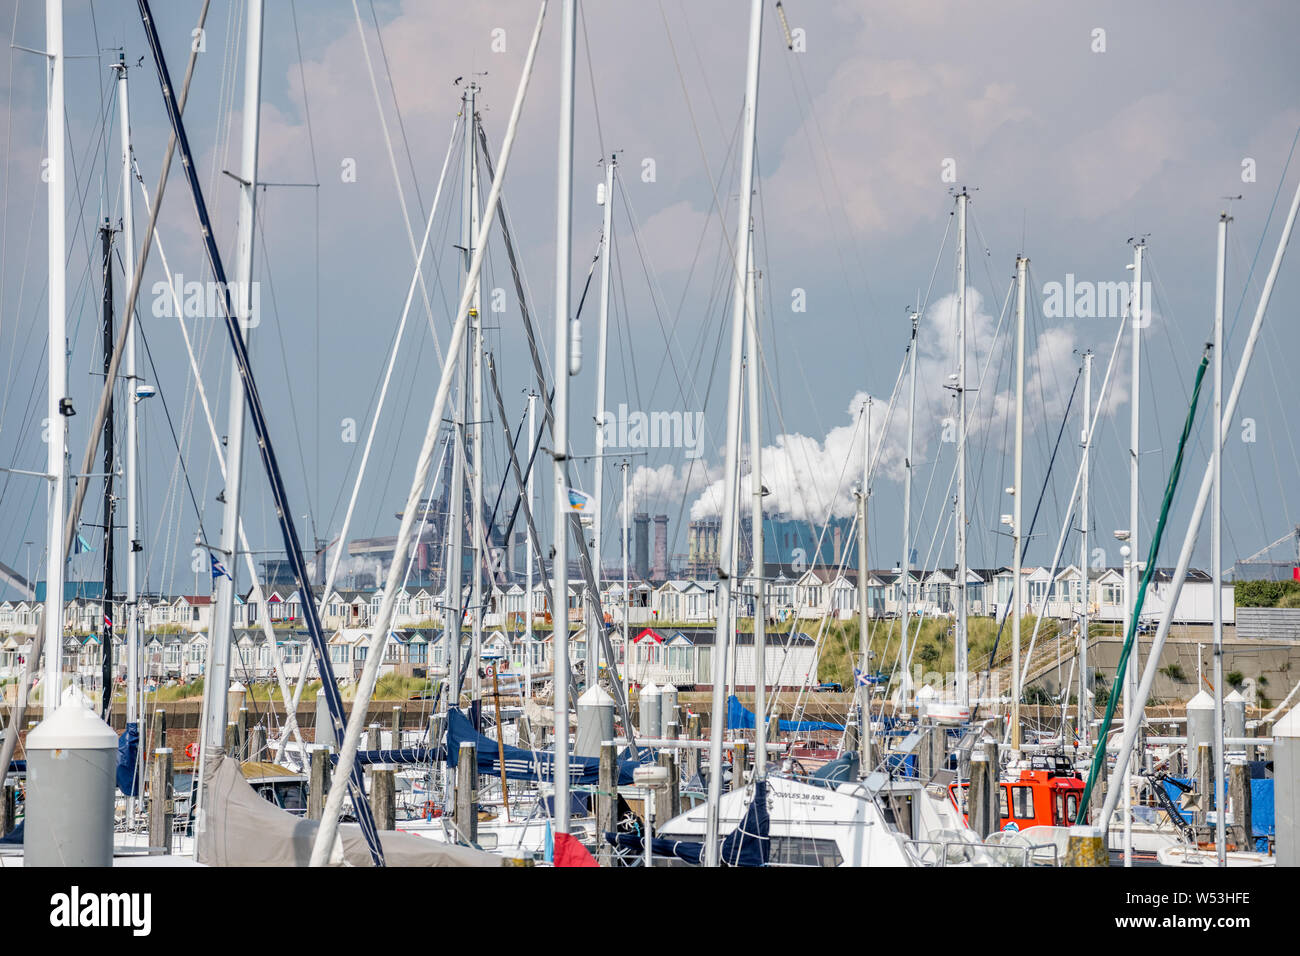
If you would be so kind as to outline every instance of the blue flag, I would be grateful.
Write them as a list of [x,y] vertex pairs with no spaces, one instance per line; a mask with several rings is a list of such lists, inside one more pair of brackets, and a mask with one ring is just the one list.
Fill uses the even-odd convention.
[[211,573],[213,581],[223,576],[234,581],[225,566],[217,559],[215,555],[210,553],[211,569]]

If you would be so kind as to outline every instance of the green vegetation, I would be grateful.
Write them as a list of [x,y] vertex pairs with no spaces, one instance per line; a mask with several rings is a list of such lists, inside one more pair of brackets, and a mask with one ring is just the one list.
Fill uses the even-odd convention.
[[1300,607],[1300,581],[1281,581],[1251,580],[1234,582],[1234,602],[1236,607],[1279,608],[1293,608]]
[[1229,671],[1225,676],[1225,682],[1234,688],[1239,690],[1243,683],[1245,678],[1242,672],[1237,670]]
[[[836,681],[851,687],[853,667],[857,664],[859,627],[855,620],[830,622],[826,625],[817,676],[820,681]],[[955,670],[953,622],[950,618],[936,618],[923,621],[913,656],[913,670],[919,664],[925,670],[949,673]],[[871,670],[891,672],[895,667],[900,647],[900,622],[896,619],[877,619],[869,622],[871,661]],[[971,616],[969,620],[969,671],[976,675],[986,667],[997,633],[997,622],[991,618]],[[1008,664],[1011,655],[1010,624],[1004,628],[994,663],[994,668]],[[1045,620],[1039,630],[1038,647],[1056,638],[1058,622]],[[1034,624],[1032,616],[1022,620],[1022,652],[1027,651]],[[819,633],[820,621],[807,621],[799,628],[815,638]],[[914,617],[909,629],[915,634]]]
[[1161,673],[1179,683],[1187,683],[1187,676],[1180,664],[1176,662],[1159,669]]

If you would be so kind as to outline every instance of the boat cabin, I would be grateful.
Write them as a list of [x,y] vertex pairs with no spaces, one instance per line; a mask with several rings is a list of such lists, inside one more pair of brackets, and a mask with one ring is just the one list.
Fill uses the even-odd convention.
[[[998,781],[999,830],[1020,830],[1035,826],[1050,826],[1067,827],[1074,824],[1085,785],[1084,781],[1075,776],[1057,776],[1052,771],[1041,769],[1021,770],[1020,780],[1014,782]],[[968,824],[966,801],[968,782],[949,785],[950,796]]]

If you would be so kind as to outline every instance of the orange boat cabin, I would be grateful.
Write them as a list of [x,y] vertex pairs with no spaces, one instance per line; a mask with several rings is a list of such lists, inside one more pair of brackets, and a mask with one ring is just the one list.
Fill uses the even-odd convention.
[[[1021,771],[1020,780],[1013,782],[998,781],[1000,830],[1020,830],[1034,826],[1073,826],[1085,785],[1084,781],[1075,776],[1056,776],[1050,770],[1026,769]],[[966,801],[968,783],[949,785],[950,796],[968,824]]]

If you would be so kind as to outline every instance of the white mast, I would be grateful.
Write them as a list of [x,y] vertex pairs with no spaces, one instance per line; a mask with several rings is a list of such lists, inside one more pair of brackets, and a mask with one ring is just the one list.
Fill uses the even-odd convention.
[[[448,708],[459,707],[461,682],[462,606],[462,581],[464,558],[464,505],[466,464],[465,433],[470,382],[467,363],[459,349],[451,358],[452,366],[457,370],[459,387],[452,417],[451,436],[453,445],[451,478],[448,489],[450,503],[444,564],[445,624],[444,628],[450,693],[446,699]],[[469,185],[473,179],[474,100],[475,84],[471,81],[462,95],[462,127],[463,131],[461,244],[467,276],[469,272],[474,238],[470,231],[473,202]],[[471,295],[468,317],[470,341],[477,326],[475,297]],[[446,782],[448,803],[452,800],[454,783],[450,776]],[[468,348],[463,341],[457,348]]]
[[[868,528],[870,477],[871,413],[872,399],[868,395],[863,412],[865,429],[862,468],[862,485],[859,493],[858,526],[859,657],[861,674],[865,678],[869,672],[869,633],[867,623],[867,615],[869,600],[869,567]],[[859,731],[859,778],[864,780],[873,769],[870,732],[871,726],[871,684],[855,680],[855,694],[859,701],[861,720]]]
[[1086,748],[1088,744],[1092,712],[1088,673],[1089,609],[1090,592],[1088,539],[1089,529],[1090,424],[1091,420],[1091,381],[1093,353],[1090,349],[1084,353],[1084,379],[1080,510],[1080,567],[1082,579],[1082,609],[1081,614],[1079,664],[1080,678],[1078,698],[1078,731],[1081,745]]
[[[123,362],[123,371],[128,390],[126,429],[126,524],[128,551],[126,566],[127,590],[125,610],[127,659],[126,670],[126,719],[128,724],[138,722],[138,666],[139,644],[138,621],[138,580],[139,560],[137,546],[138,524],[137,478],[138,408],[135,347],[136,330],[133,322],[127,338]],[[122,167],[121,171],[124,274],[133,277],[135,268],[130,133],[127,75],[124,55],[120,55],[119,61],[114,67],[117,71]],[[127,797],[127,820],[132,821],[134,798]]]
[[[533,567],[535,558],[531,533],[526,535],[526,570],[525,623],[525,698],[531,698],[532,672],[532,661],[534,650],[533,611]],[[533,485],[536,442],[535,409],[537,393],[530,389],[528,396],[529,459],[530,465],[526,482],[526,505],[528,513],[532,514],[535,500]]]
[[[1215,722],[1214,755],[1217,865],[1226,867],[1225,812],[1225,768],[1223,706],[1223,618],[1222,595],[1222,494],[1222,444],[1215,441],[1212,450],[1213,485],[1212,491],[1211,544],[1213,641],[1214,718]],[[1216,284],[1214,318],[1213,363],[1214,390],[1213,421],[1216,435],[1220,431],[1222,411],[1223,324],[1224,314],[1227,225],[1231,218],[1224,212],[1220,217],[1218,227]]]
[[761,779],[766,773],[766,664],[765,575],[763,512],[761,405],[761,346],[759,334],[752,228],[748,252],[748,268],[746,321],[747,359],[747,385],[751,479],[751,566],[753,570],[755,609],[753,623],[754,647],[754,712],[756,717],[755,779]]
[[1012,519],[1013,565],[1012,599],[1013,603],[1011,652],[1012,666],[1011,711],[1011,750],[1017,753],[1021,747],[1021,720],[1020,709],[1021,687],[1020,661],[1021,626],[1023,603],[1022,553],[1023,448],[1024,426],[1025,307],[1028,258],[1019,255],[1016,260],[1017,282],[1016,316],[1017,320],[1016,347],[1016,398]]
[[[612,254],[612,217],[614,176],[617,165],[616,154],[612,154],[606,165],[602,196],[598,194],[598,200],[603,206],[602,239],[596,381],[595,449],[594,470],[594,506],[591,545],[594,575],[598,588],[602,579],[603,474],[604,470],[604,429],[606,396],[610,273]],[[598,658],[596,636],[593,626],[600,627],[593,612],[590,616],[589,631],[586,647],[586,681],[588,686],[594,686]]]
[[569,764],[568,555],[567,537],[570,511],[567,481],[569,413],[568,379],[570,374],[570,321],[574,92],[577,0],[564,0],[562,18],[562,57],[559,129],[556,242],[553,461],[553,594],[552,621],[554,709],[555,720],[554,769],[554,807],[556,832],[568,834],[570,814],[568,768]]
[[719,538],[719,559],[717,593],[717,623],[712,671],[712,716],[710,731],[710,756],[705,846],[706,866],[717,866],[719,862],[719,813],[721,796],[727,653],[733,634],[732,584],[737,575],[735,539],[740,433],[741,368],[748,270],[762,15],[762,0],[751,0],[742,144],[741,177],[734,268],[732,335],[727,411],[723,517]]
[[914,311],[911,315],[911,338],[909,346],[909,364],[910,394],[908,418],[907,449],[904,467],[903,554],[900,564],[901,573],[901,640],[900,655],[902,674],[900,692],[900,704],[905,708],[910,704],[912,692],[911,678],[909,669],[910,661],[908,625],[910,598],[911,557],[910,528],[913,441],[916,405],[916,362],[917,336],[920,314]]
[[628,491],[628,472],[629,462],[625,459],[621,464],[622,478],[622,552],[623,596],[624,606],[622,626],[623,634],[623,647],[622,680],[625,702],[628,698],[630,654],[629,633],[630,598],[629,589],[629,519],[630,501]]
[[[245,415],[245,388],[237,363],[232,356],[227,430],[226,481],[218,549],[228,574],[217,577],[205,688],[204,726],[200,745],[203,751],[201,766],[206,766],[209,753],[222,747],[227,721],[227,688],[229,684],[233,638],[233,609],[238,563],[235,558],[238,539]],[[244,93],[238,228],[233,303],[247,341],[257,321],[251,314],[251,283],[255,227],[258,150],[260,130],[260,96],[262,57],[263,0],[249,0],[245,55]]]
[[62,648],[65,560],[63,539],[66,516],[66,418],[64,411],[67,388],[66,363],[65,187],[63,0],[46,0],[46,42],[48,66],[47,134],[49,145],[48,168],[48,358],[47,429],[48,521],[46,551],[46,586],[44,606],[45,666],[42,694],[46,718],[59,705],[62,677]]
[[[1129,451],[1130,456],[1129,513],[1128,545],[1131,556],[1126,568],[1125,581],[1125,627],[1130,626],[1136,601],[1140,563],[1139,549],[1138,516],[1140,417],[1140,364],[1142,329],[1145,322],[1145,304],[1142,298],[1142,273],[1144,244],[1140,239],[1134,246],[1133,276],[1131,292],[1132,352],[1132,392]],[[1135,629],[1133,645],[1126,670],[1123,689],[1124,722],[1140,723],[1140,718],[1132,709],[1135,702],[1140,661],[1140,642]],[[1125,868],[1131,866],[1132,787],[1137,763],[1136,754],[1130,757],[1130,772],[1123,786],[1124,817],[1123,821],[1124,843],[1123,855]]]
[[957,466],[956,565],[956,591],[958,599],[954,670],[957,687],[957,703],[962,711],[968,710],[969,702],[967,612],[966,478],[966,355],[967,348],[966,283],[967,252],[966,242],[968,194],[964,187],[957,197],[958,221],[957,302],[958,318],[958,366],[956,387],[958,410],[957,437]]
[[[474,280],[470,311],[472,349],[471,432],[471,474],[472,534],[471,551],[474,557],[471,563],[472,649],[471,676],[473,701],[482,701],[481,655],[482,647],[484,562],[487,558],[483,501],[483,328],[481,312],[481,277]],[[465,120],[466,220],[463,225],[465,270],[468,277],[479,218],[479,185],[476,157],[475,114],[476,84],[471,80],[465,94]]]

